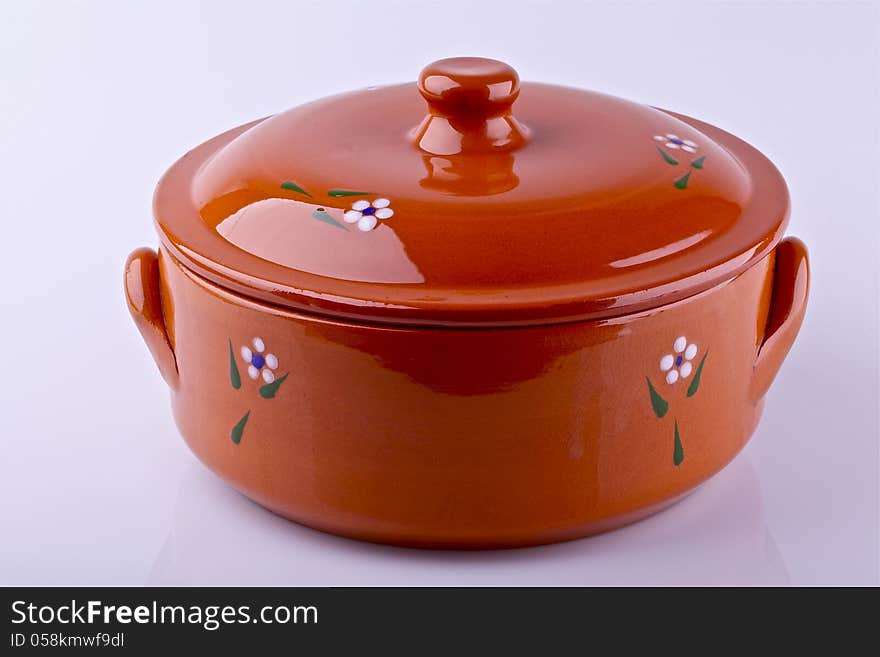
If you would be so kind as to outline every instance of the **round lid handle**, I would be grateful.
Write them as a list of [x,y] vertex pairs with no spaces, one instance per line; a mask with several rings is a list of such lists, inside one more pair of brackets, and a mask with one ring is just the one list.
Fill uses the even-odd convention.
[[509,150],[524,143],[528,131],[512,116],[512,106],[520,91],[519,76],[511,66],[498,60],[475,57],[456,57],[435,61],[424,68],[419,76],[418,89],[428,105],[428,117],[416,131],[416,140],[420,148],[430,153],[447,155],[467,152]]
[[478,119],[483,120],[508,113],[519,92],[519,76],[511,66],[498,60],[474,57],[458,57],[438,60],[423,69],[419,77],[419,90],[433,112],[451,119]]

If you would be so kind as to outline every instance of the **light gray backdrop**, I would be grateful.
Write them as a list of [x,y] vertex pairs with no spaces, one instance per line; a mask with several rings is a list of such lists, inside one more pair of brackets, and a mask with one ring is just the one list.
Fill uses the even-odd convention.
[[[273,584],[878,583],[877,265],[878,249],[878,80],[880,13],[876,2],[748,3],[446,1],[153,2],[0,2],[0,221],[2,294],[0,400],[0,584]],[[744,137],[768,154],[788,178],[794,203],[790,231],[811,246],[813,273],[812,300],[801,337],[768,398],[765,417],[753,441],[732,465],[695,495],[665,514],[612,534],[555,547],[486,554],[431,553],[371,546],[329,537],[282,521],[238,496],[207,472],[188,451],[173,426],[166,391],[125,309],[121,289],[121,265],[132,247],[156,244],[150,216],[152,188],[166,167],[186,150],[221,130],[323,95],[372,84],[411,80],[428,61],[461,53],[491,56],[511,62],[524,78],[593,88],[700,117]]]

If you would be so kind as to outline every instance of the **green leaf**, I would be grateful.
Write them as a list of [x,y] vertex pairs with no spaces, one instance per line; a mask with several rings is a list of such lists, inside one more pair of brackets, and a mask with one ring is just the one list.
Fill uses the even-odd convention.
[[679,189],[686,189],[691,172],[689,170],[686,174],[674,182],[674,186]]
[[658,418],[663,418],[668,411],[669,406],[668,402],[664,400],[654,388],[649,378],[646,377],[648,387],[652,406],[655,413]]
[[687,396],[690,397],[694,395],[698,391],[700,384],[703,368],[708,352],[708,350],[704,355],[689,386],[687,390]]
[[241,379],[239,370],[236,361],[232,343],[230,338],[229,343],[230,371],[230,381],[233,388],[238,390],[241,386]]
[[272,382],[273,383],[266,384],[260,387],[259,393],[263,398],[270,399],[274,397],[282,383],[285,381],[289,374],[287,373]]
[[311,198],[311,194],[310,194],[301,187],[292,181],[285,181],[281,184],[281,188],[299,193]]
[[668,153],[662,149],[658,145],[657,149],[658,151],[666,162],[671,165],[678,165],[679,161],[674,158]]
[[234,444],[240,444],[244,430],[250,415],[250,410],[245,413],[245,414],[233,428],[230,435],[231,439]]
[[674,443],[673,462],[675,466],[680,466],[684,459],[684,451],[679,432],[678,425],[676,419],[674,429]]
[[706,158],[706,155],[695,160],[691,163],[691,166],[696,169],[701,169],[703,168],[703,164]]
[[332,189],[327,192],[329,197],[340,197],[359,196],[368,195],[372,192],[360,191],[353,191],[337,189]]
[[348,231],[348,228],[339,222],[335,219],[325,210],[321,208],[313,210],[312,217],[321,221],[335,226],[344,230]]

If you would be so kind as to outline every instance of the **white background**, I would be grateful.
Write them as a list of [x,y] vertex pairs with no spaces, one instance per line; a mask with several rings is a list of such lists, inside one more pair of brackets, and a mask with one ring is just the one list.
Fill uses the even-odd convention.
[[[0,222],[2,294],[0,398],[0,584],[752,584],[876,584],[878,580],[878,448],[877,313],[880,15],[877,3],[613,3],[446,0],[442,2],[45,2],[0,0]],[[496,57],[515,65],[522,78],[588,87],[690,114],[730,130],[763,150],[780,167],[790,185],[794,208],[790,230],[812,248],[812,298],[802,334],[767,399],[766,414],[751,444],[728,468],[683,503],[652,519],[600,537],[544,548],[488,553],[429,552],[369,545],[321,534],[278,519],[230,490],[198,463],[175,432],[166,389],[124,307],[120,271],[129,250],[156,242],[150,218],[152,189],[165,168],[192,146],[229,127],[339,90],[414,79],[423,65],[437,58],[465,54]]]

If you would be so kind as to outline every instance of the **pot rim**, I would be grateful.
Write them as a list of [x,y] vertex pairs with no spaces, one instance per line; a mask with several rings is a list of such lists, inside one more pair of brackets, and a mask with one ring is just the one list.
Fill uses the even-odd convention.
[[665,304],[611,316],[594,318],[587,317],[562,318],[555,321],[544,321],[484,324],[451,323],[447,324],[418,324],[324,313],[319,310],[297,308],[258,297],[216,282],[192,269],[173,252],[166,249],[163,243],[160,255],[169,259],[187,277],[199,286],[209,288],[211,293],[219,295],[228,301],[244,306],[255,311],[358,329],[405,331],[435,330],[440,331],[460,330],[465,331],[494,331],[542,328],[580,323],[601,326],[625,324],[645,318],[657,312],[672,310],[681,305],[696,302],[728,285],[757,266],[771,255],[772,251],[742,271],[711,286]]

